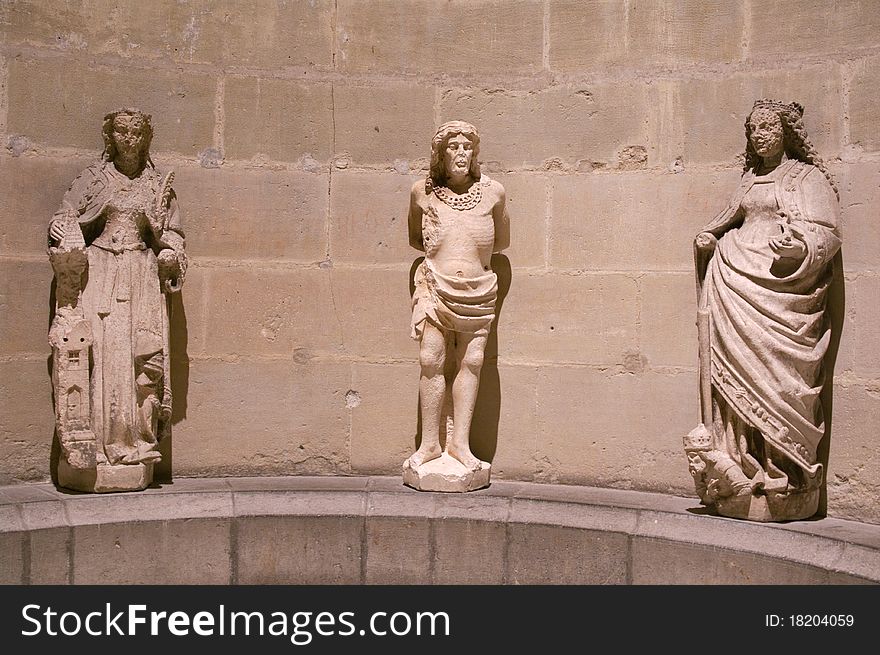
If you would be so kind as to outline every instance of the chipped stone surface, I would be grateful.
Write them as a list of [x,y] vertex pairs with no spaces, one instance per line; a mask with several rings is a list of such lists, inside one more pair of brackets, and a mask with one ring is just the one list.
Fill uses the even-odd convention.
[[31,146],[29,139],[25,136],[17,135],[10,135],[7,139],[6,147],[7,149],[13,157],[18,157],[23,153],[27,151]]

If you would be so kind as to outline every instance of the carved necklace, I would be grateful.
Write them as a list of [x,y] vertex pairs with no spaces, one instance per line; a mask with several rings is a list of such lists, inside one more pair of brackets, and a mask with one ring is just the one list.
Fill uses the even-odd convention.
[[457,194],[453,192],[448,188],[444,186],[434,186],[433,190],[436,196],[443,202],[454,209],[460,211],[472,209],[477,206],[482,199],[482,190],[483,182],[479,181],[473,183],[467,192],[463,194]]

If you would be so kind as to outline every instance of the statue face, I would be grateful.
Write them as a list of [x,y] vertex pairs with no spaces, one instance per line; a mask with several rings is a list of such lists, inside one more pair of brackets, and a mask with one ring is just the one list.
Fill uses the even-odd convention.
[[781,118],[775,112],[765,109],[759,109],[752,114],[749,120],[751,135],[750,139],[755,152],[762,157],[772,157],[784,152],[784,135]]
[[473,144],[471,140],[462,134],[458,134],[449,138],[447,142],[444,154],[444,161],[447,177],[461,177],[469,174],[473,153]]
[[145,126],[143,120],[140,116],[127,114],[120,114],[114,118],[112,136],[118,154],[124,158],[130,158],[134,156],[139,156],[143,150],[145,135]]

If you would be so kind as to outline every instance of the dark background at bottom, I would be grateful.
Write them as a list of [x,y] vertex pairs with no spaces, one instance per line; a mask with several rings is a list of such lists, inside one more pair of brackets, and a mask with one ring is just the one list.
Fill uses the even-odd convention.
[[[569,651],[602,650],[624,646],[668,647],[717,653],[764,648],[772,645],[816,647],[825,644],[839,648],[874,643],[880,634],[880,586],[849,587],[749,586],[630,586],[626,587],[536,586],[105,586],[0,586],[0,639],[5,652],[23,652],[21,648],[74,648],[69,652],[110,653],[155,652],[157,648],[179,653],[183,648],[227,646],[234,651],[250,649],[255,653],[300,651],[337,652],[368,648],[369,652],[446,653],[458,648],[509,649],[512,654],[534,649]],[[83,617],[89,611],[102,610],[108,602],[116,613],[135,603],[147,605],[147,611],[208,611],[215,614],[221,604],[229,611],[285,612],[356,612],[352,622],[363,628],[373,612],[445,611],[450,617],[451,636],[315,636],[310,644],[298,647],[282,636],[190,636],[80,637],[21,636],[21,631],[35,628],[22,617],[22,608],[29,604],[52,607],[55,612],[76,611]],[[853,614],[853,627],[765,627],[766,614],[776,614],[786,618],[792,614]]]

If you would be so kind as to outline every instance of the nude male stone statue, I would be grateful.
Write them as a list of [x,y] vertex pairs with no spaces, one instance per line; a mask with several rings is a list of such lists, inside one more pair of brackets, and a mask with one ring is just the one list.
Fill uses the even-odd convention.
[[[480,172],[478,158],[480,139],[475,127],[462,121],[451,121],[439,127],[433,139],[429,176],[412,187],[408,225],[410,244],[426,254],[415,274],[415,291],[413,295],[412,337],[420,341],[420,405],[422,420],[421,446],[404,464],[404,482],[422,490],[467,491],[489,485],[489,465],[474,456],[470,448],[470,431],[488,335],[493,321],[498,287],[496,274],[491,270],[491,255],[509,246],[509,223],[505,206],[504,187]],[[443,416],[447,393],[452,395],[452,427],[443,450],[440,439],[448,434]],[[448,357],[454,357],[454,376],[448,386],[444,375]]]

